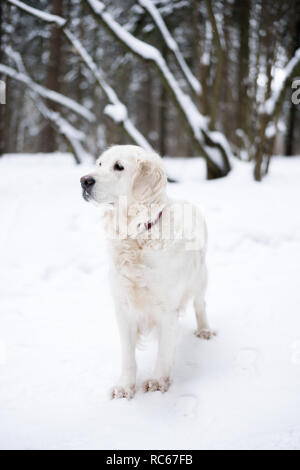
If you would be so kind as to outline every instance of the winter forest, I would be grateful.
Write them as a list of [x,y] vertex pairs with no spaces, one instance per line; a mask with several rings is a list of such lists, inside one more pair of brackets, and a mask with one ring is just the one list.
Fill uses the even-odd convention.
[[163,156],[200,156],[205,159],[208,179],[224,176],[230,172],[233,158],[249,161],[249,170],[259,182],[268,171],[271,157],[277,154],[292,156],[300,152],[299,128],[300,122],[299,106],[293,103],[292,95],[299,99],[293,84],[300,72],[300,2],[296,0],[158,0],[124,0],[120,1],[74,0],[32,1],[2,0],[0,7],[0,76],[7,84],[6,106],[1,106],[0,153],[71,151],[78,163],[88,154],[95,156],[112,143],[133,142],[147,148],[152,147]]
[[[300,450],[300,131],[300,0],[0,0],[0,449],[108,449],[113,450],[152,449],[231,449]],[[208,237],[206,258],[208,273],[206,308],[210,328],[218,333],[208,341],[197,337],[195,313],[192,301],[180,315],[173,373],[167,393],[142,387],[152,375],[158,346],[155,331],[143,336],[136,353],[137,365],[136,394],[132,400],[109,398],[109,390],[118,383],[122,355],[112,290],[109,283],[110,255],[100,215],[104,204],[87,203],[81,186],[88,176],[103,170],[96,158],[114,144],[134,144],[160,154],[159,164],[165,168],[167,201],[186,201],[200,208],[206,220]],[[167,291],[177,294],[183,278],[190,282],[189,267],[174,272],[179,251],[165,258],[162,249],[157,258],[166,260]],[[122,177],[140,149],[133,149],[117,176],[114,163],[108,166],[122,192]],[[164,205],[155,219],[139,224],[146,229],[162,222]],[[144,267],[138,255],[131,258],[138,271]],[[143,188],[155,190],[147,178]],[[164,278],[155,270],[160,288]]]

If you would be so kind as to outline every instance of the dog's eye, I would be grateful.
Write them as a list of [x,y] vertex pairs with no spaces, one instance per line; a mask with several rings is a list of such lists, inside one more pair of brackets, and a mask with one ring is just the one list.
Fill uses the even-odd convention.
[[113,167],[115,171],[123,171],[124,169],[124,167],[118,162],[117,161],[114,165],[114,167]]
[[98,162],[98,166],[101,166],[101,162]]

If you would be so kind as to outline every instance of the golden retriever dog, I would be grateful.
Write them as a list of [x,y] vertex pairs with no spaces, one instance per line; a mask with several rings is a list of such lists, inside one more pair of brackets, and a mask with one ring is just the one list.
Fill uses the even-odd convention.
[[162,159],[156,154],[132,145],[124,145],[111,147],[98,158],[95,170],[80,179],[84,200],[93,201],[102,207],[102,213],[110,249],[111,257],[110,277],[120,335],[122,356],[122,366],[120,379],[111,392],[111,398],[133,398],[136,390],[136,373],[137,369],[135,351],[139,336],[155,328],[158,336],[158,353],[154,373],[143,385],[144,391],[167,391],[171,382],[179,315],[185,308],[188,302],[193,299],[197,322],[196,337],[208,339],[214,334],[209,328],[206,315],[205,296],[207,277],[205,259],[207,234],[205,220],[199,209],[190,203],[170,199],[166,194],[167,181]]

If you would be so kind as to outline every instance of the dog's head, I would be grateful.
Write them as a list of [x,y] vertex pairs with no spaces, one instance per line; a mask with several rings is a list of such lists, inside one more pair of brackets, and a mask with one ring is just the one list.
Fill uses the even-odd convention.
[[128,145],[114,146],[105,151],[96,162],[96,170],[87,175],[82,177],[80,181],[83,193],[83,198],[88,201],[92,200],[98,203],[112,204],[116,204],[121,196],[127,197],[129,203],[141,203],[145,204],[156,202],[165,190],[167,180],[161,159],[157,154],[146,151],[138,146]]

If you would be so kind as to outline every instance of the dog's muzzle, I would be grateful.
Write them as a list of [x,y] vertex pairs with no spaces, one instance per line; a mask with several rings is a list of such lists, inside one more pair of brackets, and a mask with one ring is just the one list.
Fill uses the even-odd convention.
[[83,198],[87,201],[89,201],[91,194],[92,187],[94,186],[95,182],[96,182],[94,178],[88,175],[85,176],[81,177],[80,181],[82,188],[83,193],[82,191]]

